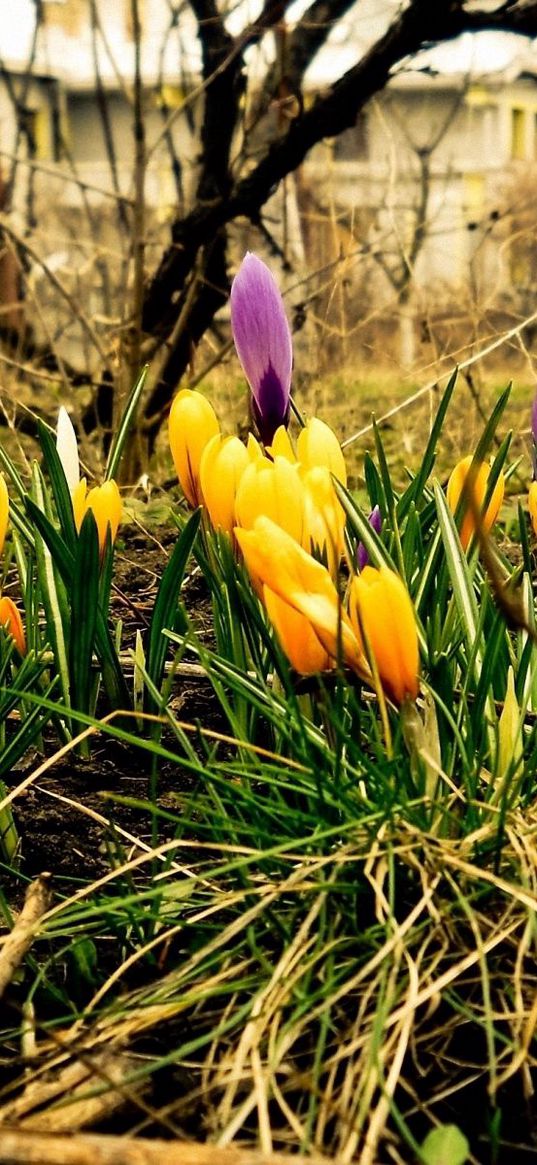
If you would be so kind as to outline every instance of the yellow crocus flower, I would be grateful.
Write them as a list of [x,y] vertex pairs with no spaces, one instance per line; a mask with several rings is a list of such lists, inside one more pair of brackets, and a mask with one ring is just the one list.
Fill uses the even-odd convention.
[[202,454],[210,439],[220,432],[220,426],[211,404],[202,394],[194,390],[184,389],[177,393],[172,403],[169,419],[169,441],[176,472],[185,497],[192,507],[200,505],[202,500],[199,479],[199,471]]
[[251,529],[258,517],[262,515],[272,520],[298,542],[302,542],[304,525],[304,487],[301,480],[298,466],[290,464],[285,458],[277,456],[273,461],[255,458],[244,471],[237,491],[235,510],[236,522],[245,529]]
[[199,473],[201,492],[212,526],[231,535],[235,521],[235,502],[237,489],[243,474],[250,461],[250,455],[246,446],[235,436],[223,437],[218,434],[210,439],[202,454]]
[[[500,474],[485,512],[481,513],[487,492],[487,484],[491,468],[484,462],[476,465],[472,471],[471,489],[475,507],[481,514],[481,524],[484,531],[488,532],[494,524],[503,501],[504,493],[504,475]],[[453,470],[447,485],[447,500],[452,513],[456,511],[467,480],[470,489],[469,473],[473,458],[469,455],[460,461]],[[476,529],[475,515],[467,503],[461,525],[459,535],[462,547],[466,550]]]
[[337,498],[330,472],[326,467],[316,466],[301,474],[305,492],[305,511],[303,541],[304,548],[322,558],[334,578],[337,574],[343,550],[346,515]]
[[268,587],[263,586],[263,598],[267,613],[283,649],[293,668],[302,675],[310,675],[333,668],[333,661],[319,639],[308,619]]
[[310,469],[317,466],[324,466],[345,486],[347,481],[347,476],[344,458],[337,436],[329,426],[318,418],[311,418],[300,432],[297,441],[297,458],[305,469]]
[[363,633],[375,661],[383,688],[394,702],[400,705],[406,698],[415,699],[419,689],[419,655],[416,619],[410,597],[401,579],[396,573],[384,566],[378,569],[366,565],[360,574],[353,578],[350,589],[349,608],[351,623],[357,636]]
[[328,570],[303,549],[294,538],[269,518],[260,515],[250,531],[235,527],[235,534],[250,574],[273,592],[292,608],[305,617],[325,651],[334,659],[341,657],[363,677],[370,674],[361,646],[360,639],[353,630]]
[[281,456],[294,465],[297,459],[286,427],[282,425],[275,432],[271,445],[267,451],[269,452],[272,457]]
[[100,553],[103,554],[106,542],[107,530],[110,529],[112,543],[114,543],[122,514],[122,503],[117,483],[111,479],[102,485],[94,487],[88,491],[86,479],[83,477],[72,493],[73,508],[76,527],[79,532],[84,518],[88,510],[92,510],[97,527]]

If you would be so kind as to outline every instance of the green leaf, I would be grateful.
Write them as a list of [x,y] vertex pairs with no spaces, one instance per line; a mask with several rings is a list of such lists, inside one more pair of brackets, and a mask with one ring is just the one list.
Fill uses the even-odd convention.
[[[464,637],[467,666],[473,673],[476,687],[478,687],[483,670],[484,654],[483,630],[480,621],[470,565],[462,548],[454,520],[442,490],[437,483],[435,490],[439,522],[451,583]],[[489,724],[488,728],[489,746],[494,748],[494,733],[492,727],[497,719],[493,692],[489,686],[486,702],[486,707]]]
[[493,439],[494,434],[508,402],[511,391],[511,384],[509,384],[499,398],[490,416],[476,447],[473,459],[472,465],[477,464],[485,460],[487,454]]
[[102,678],[108,698],[113,709],[129,710],[131,706],[130,696],[109,628],[104,617],[103,612],[99,609],[96,616],[96,650],[102,665]]
[[[477,641],[479,621],[477,606],[469,565],[461,545],[452,515],[443,492],[438,484],[435,488],[439,524],[443,541],[454,595],[458,610],[464,629],[468,652],[471,653]],[[476,661],[479,671],[482,663],[481,655],[476,653]]]
[[423,1143],[421,1150],[421,1160],[424,1165],[463,1165],[469,1159],[470,1147],[467,1139],[456,1125],[442,1125],[430,1132]]
[[[9,740],[7,744],[0,752],[0,774],[2,775],[10,771],[13,767],[27,751],[33,743],[51,714],[56,712],[56,705],[50,702],[49,698],[56,684],[55,677],[43,693],[36,693],[35,697],[38,701],[32,710],[25,716],[16,732]],[[42,665],[34,660],[33,665],[34,671],[33,680],[37,679],[42,670]],[[15,696],[15,688],[10,695]],[[14,698],[13,703],[17,702]]]
[[39,419],[38,424],[38,436],[48,473],[58,516],[65,541],[71,550],[75,548],[77,537],[71,495],[60,458],[57,451],[55,440],[49,429]]
[[528,534],[528,527],[525,512],[519,500],[518,505],[518,522],[520,543],[524,567],[524,571],[531,579],[533,567]]
[[423,493],[428,478],[433,468],[436,456],[436,448],[448,407],[450,403],[457,380],[458,371],[456,368],[448,383],[441,399],[424,454],[420,469],[400,499],[397,507],[398,519],[400,523],[406,515],[412,503],[418,506],[419,500]]
[[381,478],[377,468],[370,454],[367,452],[364,457],[364,474],[366,486],[370,501],[371,509],[378,505],[383,513],[387,512],[388,507]]
[[[35,534],[35,549],[37,573],[40,595],[45,614],[47,637],[53,653],[56,667],[60,680],[62,695],[66,706],[70,704],[70,677],[68,659],[68,645],[70,622],[66,585],[60,571],[56,567],[55,561],[48,544],[38,528]],[[45,487],[41,471],[35,462],[32,468],[32,483],[36,507],[43,518],[48,521],[44,512],[47,504]]]
[[93,686],[92,673],[92,663],[95,640],[98,605],[100,560],[97,528],[93,512],[88,510],[84,518],[80,531],[77,544],[71,590],[71,628],[69,656],[73,707],[86,713],[91,711],[91,695]]
[[134,419],[141,395],[148,375],[149,365],[145,365],[133,387],[122,418],[110,449],[105,474],[105,480],[110,480],[116,476],[120,461],[129,432]]
[[74,565],[74,556],[72,551],[66,546],[65,542],[41,508],[35,502],[31,497],[27,496],[25,500],[26,507],[33,522],[49,548],[54,562],[58,569],[66,586],[70,587]]
[[334,478],[334,486],[337,496],[347,515],[349,524],[355,535],[364,545],[369,554],[372,565],[379,566],[384,564],[393,570],[398,570],[393,560],[366,517],[356,504],[348,491]]
[[[162,681],[168,644],[163,632],[165,628],[174,629],[176,610],[187,562],[199,527],[201,515],[201,508],[190,516],[174,548],[161,579],[154,606],[148,633],[146,657],[146,672],[154,685],[159,691]],[[149,698],[147,706],[153,708],[153,701]]]

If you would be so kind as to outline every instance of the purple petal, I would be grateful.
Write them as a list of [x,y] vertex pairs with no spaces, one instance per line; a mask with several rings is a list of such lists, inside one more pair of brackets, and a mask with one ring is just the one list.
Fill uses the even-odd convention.
[[261,435],[265,441],[270,441],[277,427],[287,422],[292,368],[292,344],[290,330],[279,289],[270,269],[255,255],[248,251],[233,282],[231,290],[231,324],[236,350],[252,392],[256,419],[261,418]]
[[[370,514],[368,520],[369,524],[379,536],[382,528],[382,518],[380,509],[377,504]],[[369,561],[369,554],[363,542],[360,542],[357,548],[356,557],[358,569],[362,571]]]

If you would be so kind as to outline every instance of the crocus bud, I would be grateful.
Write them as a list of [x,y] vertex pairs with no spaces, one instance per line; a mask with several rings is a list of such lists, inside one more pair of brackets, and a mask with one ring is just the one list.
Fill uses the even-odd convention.
[[302,543],[305,549],[319,557],[327,566],[333,578],[337,574],[343,551],[346,514],[337,498],[329,470],[321,466],[316,466],[302,473],[305,495],[305,506],[304,527]]
[[339,441],[332,429],[324,422],[315,417],[310,419],[306,425],[300,432],[297,439],[297,458],[304,468],[308,469],[318,466],[322,466],[328,469],[342,484],[346,486],[347,478],[345,462]]
[[287,532],[298,542],[302,542],[305,516],[304,511],[304,487],[301,480],[298,465],[293,465],[283,457],[276,457],[274,461],[270,461],[266,458],[254,460],[244,471],[237,490],[235,509],[236,521],[242,528],[251,529],[259,515],[267,517]]
[[302,675],[310,675],[332,669],[334,665],[330,656],[319,640],[309,620],[266,586],[263,586],[263,598],[268,616],[275,630],[282,648],[293,668]]
[[414,610],[408,593],[400,577],[383,565],[379,570],[367,565],[359,575],[354,577],[350,588],[349,611],[352,625],[357,636],[363,628],[363,633],[375,661],[383,688],[395,703],[402,704],[406,698],[416,699],[419,688],[419,658],[417,628]]
[[296,463],[297,459],[286,427],[282,424],[276,431],[273,438],[271,446],[267,448],[267,452],[273,458],[280,455],[293,464]]
[[202,503],[201,489],[199,481],[199,470],[203,450],[213,436],[219,433],[220,427],[211,404],[201,393],[193,390],[183,389],[176,394],[171,407],[169,419],[169,441],[176,472],[185,497],[192,507],[196,507]]
[[20,613],[14,602],[8,597],[0,597],[0,624],[4,629],[13,639],[20,655],[26,655],[26,643],[24,629]]
[[[464,490],[471,488],[475,508],[480,512],[482,529],[487,533],[493,526],[501,506],[504,494],[504,477],[500,473],[485,512],[482,512],[487,491],[487,484],[490,473],[490,467],[484,463],[476,464],[470,473],[473,457],[469,455],[460,461],[455,467],[449,479],[447,489],[447,500],[452,513],[455,513]],[[475,515],[467,503],[460,529],[460,539],[462,547],[466,550],[476,529]]]
[[520,763],[523,753],[523,744],[521,720],[521,713],[516,696],[512,666],[508,669],[507,686],[503,707],[498,724],[498,747],[496,771],[498,778],[503,779]]
[[69,489],[72,493],[78,485],[80,478],[80,472],[78,446],[76,434],[69,415],[62,405],[58,415],[56,444],[58,455],[62,465]]
[[[377,504],[369,515],[368,521],[373,530],[380,536],[382,526],[382,517],[380,508]],[[363,542],[359,542],[356,553],[356,558],[358,568],[361,572],[369,562],[369,554]]]
[[9,519],[9,499],[7,487],[4,476],[0,473],[0,552],[2,551],[5,541]]
[[252,412],[263,443],[269,445],[277,428],[288,421],[292,367],[292,345],[291,334],[280,291],[270,270],[256,255],[248,251],[232,284],[230,300],[232,333],[237,353],[252,393]]
[[340,601],[339,595],[327,569],[310,555],[284,530],[268,518],[261,516],[256,519],[253,529],[247,530],[235,527],[235,535],[250,574],[306,619],[325,651],[336,661],[340,657],[362,676],[370,674],[361,646],[361,642],[354,632]]
[[122,514],[122,503],[117,483],[111,479],[102,485],[94,487],[88,491],[86,479],[82,478],[72,495],[75,524],[79,532],[86,512],[91,509],[94,516],[97,528],[100,554],[104,553],[108,528],[110,531],[112,544],[114,543]]
[[236,436],[223,437],[217,433],[206,445],[201,458],[199,477],[203,499],[213,528],[223,530],[231,535],[235,521],[235,502],[238,485],[250,460],[247,448]]

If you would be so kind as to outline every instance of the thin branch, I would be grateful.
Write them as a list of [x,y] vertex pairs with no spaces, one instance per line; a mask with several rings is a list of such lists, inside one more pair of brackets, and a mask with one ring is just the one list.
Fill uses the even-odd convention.
[[190,214],[176,221],[172,229],[172,246],[165,254],[148,290],[144,308],[144,329],[162,335],[169,334],[177,314],[173,302],[174,292],[183,288],[201,246],[225,224],[240,216],[254,218],[280,181],[299,166],[311,148],[325,136],[334,136],[354,124],[357,114],[369,98],[384,86],[394,65],[404,57],[413,54],[426,42],[453,36],[464,28],[464,14],[459,5],[450,0],[432,6],[429,0],[415,0],[391,25],[387,32],[369,51],[359,63],[345,73],[325,95],[320,95],[309,110],[305,111],[291,123],[286,134],[271,145],[253,171],[236,183],[228,198],[220,196],[208,205],[197,205]]
[[[380,416],[370,423],[359,430],[342,442],[342,448],[345,448],[372,432],[375,426],[379,427],[392,418],[415,403],[423,397],[438,390],[438,377],[437,377]],[[471,367],[487,357],[517,336],[528,327],[537,322],[537,311],[506,331],[468,358],[457,365],[459,372]]]

